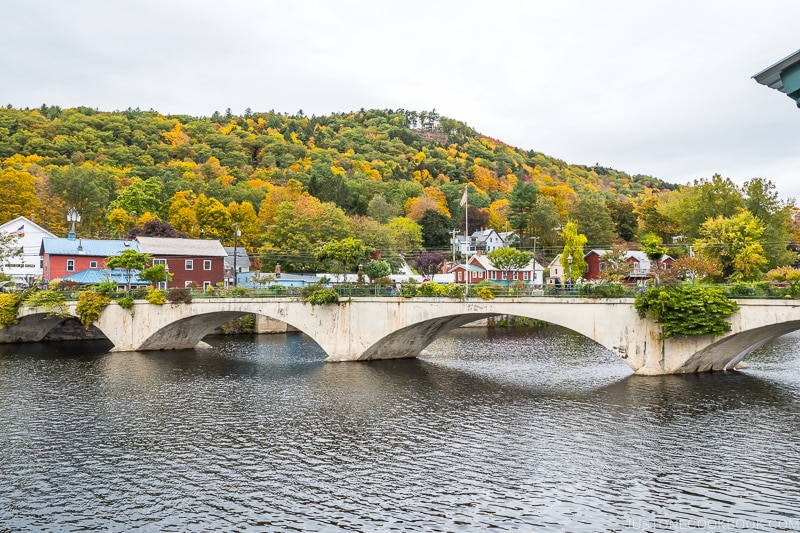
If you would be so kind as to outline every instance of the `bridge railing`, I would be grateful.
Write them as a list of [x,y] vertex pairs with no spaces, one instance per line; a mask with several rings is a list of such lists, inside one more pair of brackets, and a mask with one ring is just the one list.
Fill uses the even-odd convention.
[[[546,286],[519,288],[506,286],[478,284],[469,286],[469,298],[508,298],[531,297],[582,298],[635,298],[644,288],[622,286],[618,284],[600,284],[584,283],[571,286]],[[255,288],[247,287],[201,289],[189,289],[189,294],[194,298],[272,298],[301,297],[301,287],[273,286]],[[730,284],[703,285],[721,287],[729,298],[738,299],[773,299],[800,298],[800,288],[766,283],[740,283]],[[395,297],[409,295],[402,290],[402,284],[394,285],[378,285],[343,283],[332,285],[341,298],[362,297]],[[109,293],[112,299],[117,299],[127,295],[132,295],[137,299],[144,299],[145,290],[137,290],[129,292],[122,291]],[[416,284],[417,290],[413,293],[413,298],[424,298],[433,294],[420,290],[423,284]],[[63,292],[66,301],[75,301],[78,297],[79,291]],[[483,289],[488,288],[488,293]]]

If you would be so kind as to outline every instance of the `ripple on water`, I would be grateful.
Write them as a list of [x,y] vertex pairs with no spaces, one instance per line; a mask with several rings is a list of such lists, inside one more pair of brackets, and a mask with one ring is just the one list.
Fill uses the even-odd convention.
[[38,346],[34,352],[0,350],[0,529],[127,530],[134,528],[164,531],[252,529],[291,531],[328,530],[477,531],[489,528],[570,531],[674,530],[678,526],[741,524],[743,530],[794,518],[800,506],[800,461],[796,453],[800,367],[795,338],[781,338],[751,354],[749,372],[694,376],[637,377],[616,357],[589,341],[560,330],[524,334],[465,329],[436,341],[422,359],[361,364],[324,364],[320,348],[301,335],[212,340],[213,350],[143,354],[98,354],[74,348],[67,354],[52,354]]

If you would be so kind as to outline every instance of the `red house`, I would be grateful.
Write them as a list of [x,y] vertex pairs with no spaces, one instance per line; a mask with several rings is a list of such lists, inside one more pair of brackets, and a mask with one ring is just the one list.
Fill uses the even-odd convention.
[[484,281],[489,281],[501,285],[510,285],[516,281],[522,281],[530,285],[542,285],[543,267],[532,259],[526,266],[519,270],[505,272],[495,268],[487,256],[477,253],[471,256],[466,264],[459,264],[450,269],[456,283],[466,283],[475,284]]
[[218,240],[171,238],[138,236],[136,240],[140,252],[145,253],[151,256],[153,265],[164,264],[172,277],[167,287],[193,287],[205,289],[210,287],[223,286],[225,277],[225,258],[227,254]]
[[69,275],[88,270],[105,270],[105,262],[107,257],[119,254],[128,249],[138,249],[135,241],[113,240],[104,240],[69,238],[43,238],[40,250],[40,254],[42,258],[42,281],[47,282]]
[[[623,281],[627,283],[634,283],[645,280],[652,277],[652,269],[656,267],[647,257],[645,253],[641,251],[625,251],[624,261],[628,264],[628,271],[627,275]],[[591,250],[583,257],[587,265],[587,269],[584,278],[588,280],[592,280],[599,279],[604,271],[606,270],[607,264],[605,256],[611,252],[610,250]],[[669,269],[674,261],[672,257],[665,255],[658,262],[658,266],[661,270],[665,270]]]

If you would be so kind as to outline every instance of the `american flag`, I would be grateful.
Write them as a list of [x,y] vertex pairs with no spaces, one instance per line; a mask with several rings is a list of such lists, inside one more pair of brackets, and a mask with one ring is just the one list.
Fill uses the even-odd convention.
[[14,236],[24,236],[24,232],[25,228],[24,224],[23,224],[15,231],[9,233],[9,235]]

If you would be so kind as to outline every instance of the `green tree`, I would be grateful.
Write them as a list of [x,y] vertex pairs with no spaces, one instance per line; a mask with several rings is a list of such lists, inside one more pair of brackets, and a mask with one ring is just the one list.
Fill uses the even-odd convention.
[[765,224],[765,230],[762,239],[765,255],[769,262],[768,267],[773,269],[792,263],[796,258],[796,253],[788,250],[786,245],[792,240],[792,214],[793,202],[780,200],[775,185],[771,181],[761,178],[755,178],[743,184],[743,191],[745,198],[745,208]]
[[519,180],[509,196],[509,221],[513,227],[518,233],[523,242],[528,238],[534,236],[534,232],[533,225],[534,221],[533,212],[538,193],[538,189],[535,183],[523,180]]
[[616,234],[623,240],[629,242],[634,240],[638,226],[638,218],[633,204],[628,197],[618,196],[616,198],[607,200],[606,205],[615,227]]
[[672,217],[677,220],[684,235],[690,239],[694,239],[700,235],[702,226],[708,219],[719,217],[727,218],[735,216],[739,209],[744,206],[744,200],[741,192],[729,178],[722,178],[719,174],[715,174],[710,180],[695,180],[693,185],[681,188],[678,199],[671,208]]
[[423,246],[422,228],[414,221],[406,217],[398,217],[390,221],[389,226],[391,232],[394,239],[395,247],[398,251],[412,253],[421,250]]
[[591,243],[591,247],[604,249],[609,247],[617,240],[617,236],[614,231],[615,226],[605,202],[597,198],[589,196],[584,196],[579,199],[571,213],[572,216],[582,234],[586,235],[588,243]]
[[683,284],[664,287],[652,287],[637,297],[634,305],[641,318],[649,317],[662,325],[664,339],[676,336],[707,335],[718,336],[732,329],[727,318],[738,310],[738,305],[727,298],[719,287],[708,287]]
[[160,214],[162,186],[159,178],[151,177],[145,181],[138,177],[134,177],[130,185],[125,188],[109,205],[108,210],[110,212],[117,208],[122,209],[130,216],[136,219],[148,212],[156,215]]
[[265,243],[259,251],[263,269],[273,270],[276,263],[280,263],[284,271],[293,272],[314,272],[320,267],[315,257],[316,252],[327,243],[352,236],[349,221],[341,209],[330,203],[324,203],[304,192],[296,202],[283,202],[279,207],[274,218],[274,224],[269,227],[264,235]]
[[572,283],[577,278],[581,278],[587,266],[584,256],[584,247],[587,242],[586,236],[578,233],[575,221],[569,221],[566,225],[562,233],[562,237],[564,242],[564,247],[561,254],[560,263],[569,277],[569,282]]
[[382,278],[388,277],[391,273],[391,267],[388,261],[382,260],[371,260],[364,265],[363,270],[364,274],[368,276],[371,283]]
[[440,212],[433,210],[426,210],[418,222],[422,229],[423,241],[423,246],[427,249],[445,249],[449,247],[450,243],[450,231],[452,227],[450,218]]
[[323,246],[316,254],[316,260],[330,265],[330,272],[337,275],[345,274],[349,272],[354,272],[358,264],[364,261],[367,256],[373,251],[371,248],[364,246],[361,240],[350,237],[337,241],[333,241]]
[[126,290],[130,292],[130,286],[133,274],[143,271],[151,261],[151,256],[147,254],[141,253],[133,249],[128,249],[117,255],[108,257],[106,261],[107,266],[112,269],[121,269],[125,270],[126,286]]
[[533,253],[511,248],[498,248],[486,254],[487,257],[491,262],[494,267],[503,272],[503,279],[511,284],[509,273],[513,271],[518,271],[524,268],[530,263],[533,258]]
[[661,259],[668,252],[667,248],[663,246],[661,238],[657,235],[652,233],[649,233],[642,236],[639,241],[645,254],[652,265],[651,270],[653,274],[656,287],[660,285],[660,279],[659,275],[661,266]]
[[116,182],[112,174],[105,169],[86,164],[79,166],[71,166],[64,168],[55,168],[51,171],[50,180],[54,190],[64,201],[67,206],[76,208],[81,215],[80,230],[87,234],[92,234],[103,230],[105,226],[104,215],[110,202],[115,195]]
[[762,270],[768,263],[761,242],[765,229],[763,223],[746,210],[740,208],[739,213],[731,217],[718,216],[705,222],[700,229],[700,238],[695,240],[695,248],[698,254],[712,260],[719,261],[724,277],[732,281],[751,281],[760,279],[763,274]]

